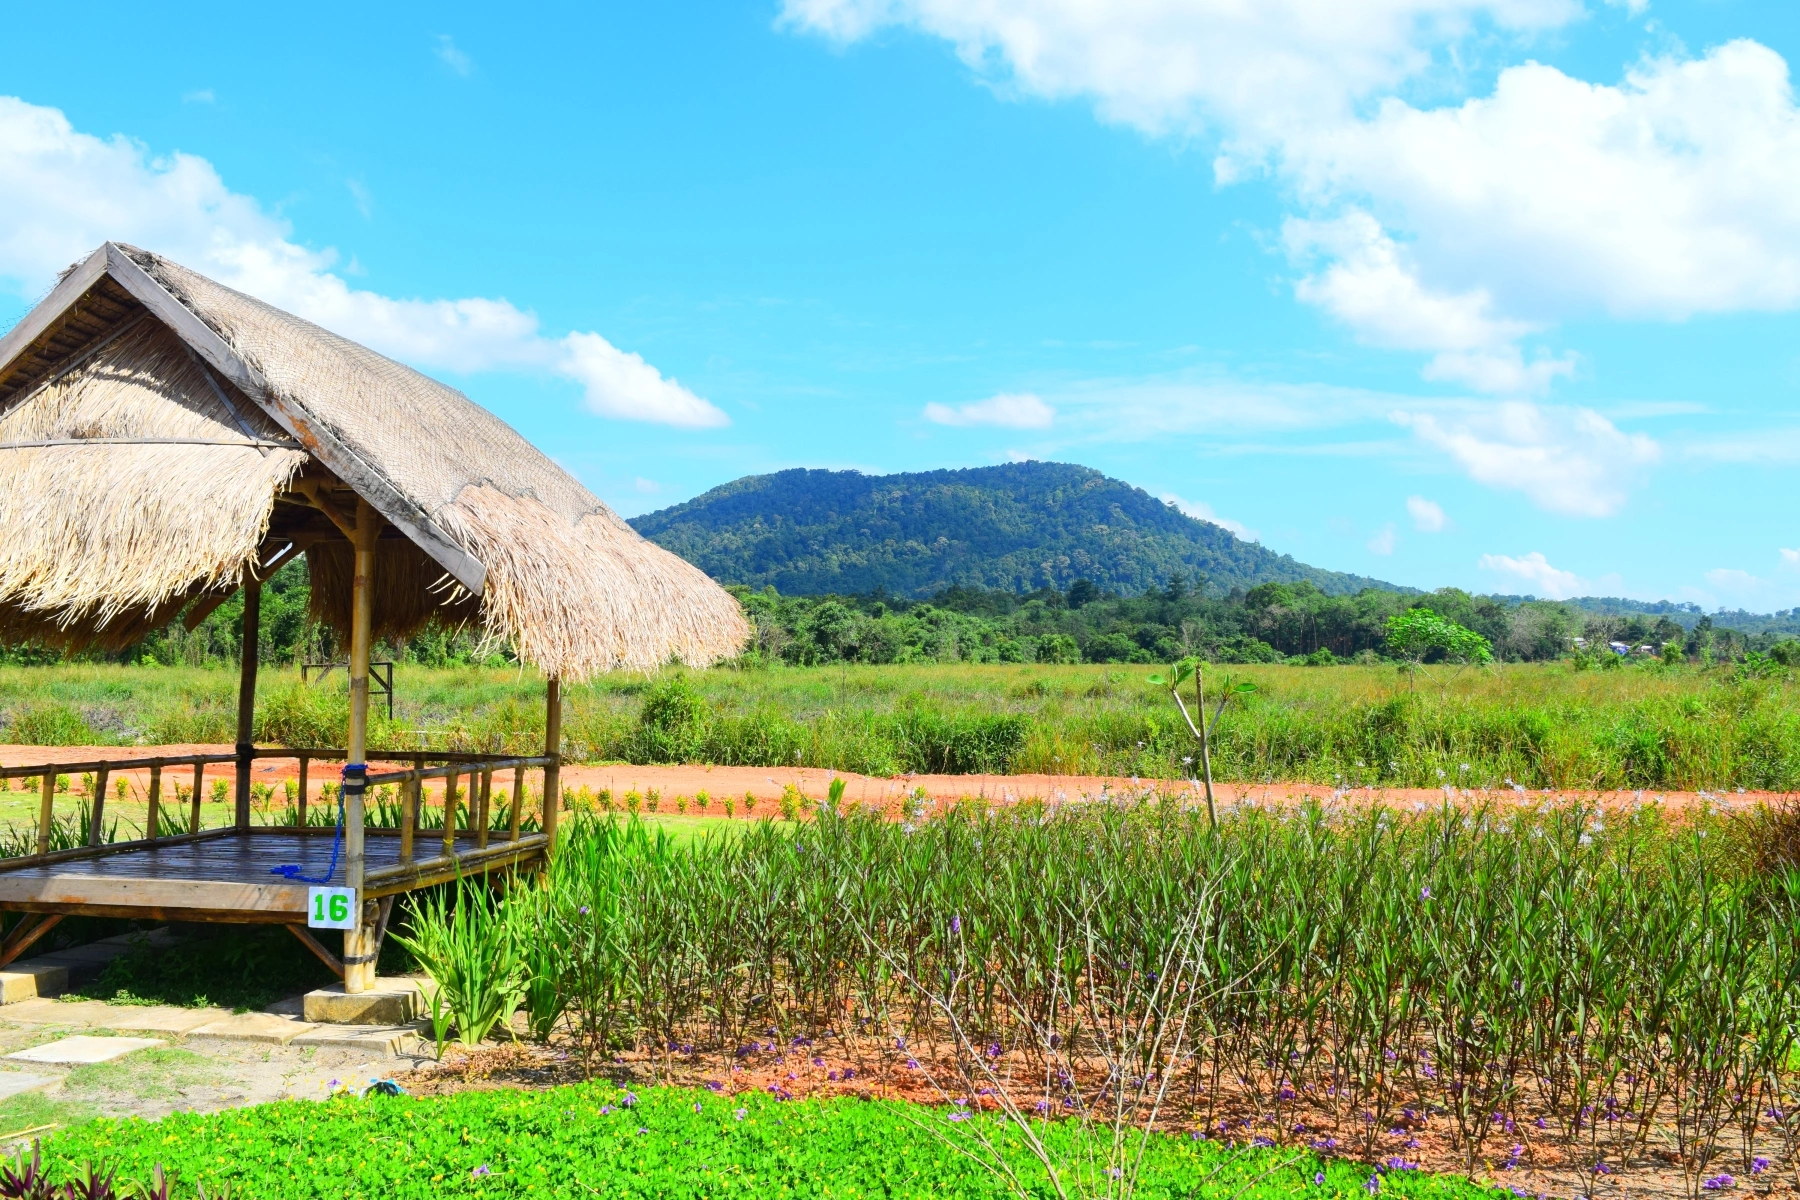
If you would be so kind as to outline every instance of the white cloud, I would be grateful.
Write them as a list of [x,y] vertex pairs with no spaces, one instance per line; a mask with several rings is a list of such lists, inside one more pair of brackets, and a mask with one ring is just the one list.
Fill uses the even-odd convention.
[[637,354],[622,351],[596,333],[571,333],[563,341],[567,356],[558,370],[583,382],[589,409],[603,416],[649,421],[694,428],[715,427],[729,423],[724,413],[670,379],[666,379]]
[[1423,284],[1411,254],[1396,243],[1368,213],[1356,211],[1330,221],[1287,220],[1283,234],[1291,255],[1300,261],[1323,257],[1327,264],[1295,285],[1298,299],[1322,308],[1355,331],[1361,340],[1374,346],[1434,353],[1424,372],[1427,378],[1461,383],[1480,391],[1510,395],[1543,391],[1556,377],[1571,374],[1574,358],[1539,358],[1528,364],[1516,342],[1533,328],[1522,322],[1494,317],[1492,297],[1481,287],[1455,294],[1432,291]]
[[1388,523],[1366,543],[1366,548],[1371,552],[1380,556],[1389,556],[1394,553],[1397,543],[1397,537],[1394,523]]
[[925,419],[934,423],[951,426],[990,425],[1016,429],[1042,429],[1050,427],[1055,417],[1055,411],[1038,396],[1028,393],[1001,393],[985,400],[954,407],[935,402],[927,403],[923,413]]
[[201,103],[210,104],[215,102],[215,94],[211,88],[194,90],[183,94],[182,103]]
[[1435,502],[1420,496],[1409,496],[1406,502],[1406,508],[1413,521],[1416,530],[1427,533],[1436,533],[1444,531],[1449,525],[1449,521],[1442,507]]
[[1528,586],[1533,594],[1555,600],[1567,599],[1586,590],[1584,582],[1576,573],[1553,567],[1541,552],[1533,551],[1521,557],[1485,553],[1479,561],[1480,568],[1505,574]]
[[[1591,82],[1534,61],[1501,70],[1490,93],[1427,108],[1397,98],[1403,85],[1443,96],[1470,76],[1462,64],[1521,49],[1587,14],[1580,0],[1147,0],[785,0],[783,23],[847,43],[887,25],[948,40],[967,64],[1003,92],[1053,99],[1087,97],[1101,116],[1155,134],[1210,135],[1218,147],[1214,171],[1222,184],[1270,172],[1290,189],[1302,211],[1286,239],[1309,265],[1297,291],[1373,345],[1427,355],[1427,376],[1509,396],[1539,391],[1574,368],[1573,357],[1525,350],[1525,340],[1567,317],[1679,320],[1694,314],[1789,310],[1800,304],[1800,117],[1784,58],[1753,40],[1734,40],[1700,55],[1644,59],[1615,83]],[[1645,0],[1610,0],[1639,15]]]
[[1410,79],[1431,65],[1431,46],[1457,39],[1477,22],[1514,33],[1558,27],[1581,14],[1580,0],[1261,0],[1134,0],[784,0],[782,23],[845,43],[863,38],[885,26],[905,27],[950,41],[969,66],[996,83],[1042,98],[1090,97],[1104,117],[1157,133],[1222,125],[1231,137],[1265,136],[1281,123],[1346,112],[1354,99]]
[[0,280],[12,280],[21,296],[47,291],[59,270],[109,239],[140,245],[422,369],[547,371],[584,384],[588,406],[601,414],[693,427],[728,424],[725,413],[595,333],[577,332],[558,338],[543,335],[536,316],[500,299],[399,299],[351,287],[338,272],[334,252],[309,250],[293,242],[286,224],[268,215],[253,198],[230,191],[207,160],[182,153],[159,158],[126,137],[103,139],[74,130],[62,112],[0,96]]
[[1164,493],[1161,498],[1166,503],[1192,518],[1208,522],[1225,529],[1241,539],[1253,542],[1260,541],[1260,533],[1235,520],[1218,515],[1210,506],[1202,502],[1190,502],[1173,493]]
[[1786,61],[1767,46],[1739,39],[1695,59],[1662,58],[1642,63],[1615,86],[1589,83],[1535,62],[1503,70],[1491,95],[1425,111],[1390,97],[1368,119],[1317,127],[1288,141],[1283,151],[1304,196],[1316,204],[1372,204],[1385,225],[1406,230],[1422,276],[1451,293],[1480,288],[1502,312],[1530,313],[1536,320],[1598,311],[1618,317],[1677,320],[1701,313],[1790,309],[1800,302],[1800,109],[1796,108]]
[[472,73],[473,63],[471,57],[456,46],[452,37],[446,33],[437,36],[434,50],[435,56],[457,75],[467,77]]
[[1585,408],[1549,407],[1523,401],[1509,401],[1476,409],[1460,420],[1447,421],[1426,412],[1395,412],[1394,421],[1410,428],[1422,443],[1451,457],[1474,480],[1488,485],[1522,491],[1543,509],[1571,516],[1602,517],[1617,513],[1648,470],[1661,456],[1661,446],[1645,435],[1624,433],[1601,415]]
[[1787,566],[1800,567],[1800,549],[1780,548],[1778,552],[1783,565]]
[[1770,586],[1767,581],[1744,570],[1732,568],[1717,568],[1704,572],[1704,578],[1716,588],[1723,592],[1739,596],[1764,591]]
[[641,494],[654,494],[660,491],[660,485],[655,481],[640,476],[635,479],[633,485],[635,491]]

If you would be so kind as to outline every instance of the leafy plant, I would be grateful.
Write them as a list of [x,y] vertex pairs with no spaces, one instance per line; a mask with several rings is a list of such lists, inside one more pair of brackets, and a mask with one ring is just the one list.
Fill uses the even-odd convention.
[[465,880],[457,888],[413,894],[422,898],[411,900],[410,932],[390,935],[414,957],[433,982],[433,1024],[440,1057],[447,1039],[447,1029],[454,1027],[459,1043],[472,1047],[485,1040],[495,1026],[508,1020],[528,991],[519,937],[519,921],[509,901],[495,900],[486,887]]

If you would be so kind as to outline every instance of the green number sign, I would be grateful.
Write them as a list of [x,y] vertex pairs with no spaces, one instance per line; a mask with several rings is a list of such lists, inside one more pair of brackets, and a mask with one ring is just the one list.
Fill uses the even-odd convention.
[[353,889],[332,887],[314,887],[308,889],[308,926],[312,928],[335,929],[352,929],[356,927],[355,896]]

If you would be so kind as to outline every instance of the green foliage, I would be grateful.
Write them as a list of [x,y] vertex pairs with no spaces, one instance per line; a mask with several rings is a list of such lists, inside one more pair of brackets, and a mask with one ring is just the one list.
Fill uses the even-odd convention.
[[689,501],[630,521],[638,531],[725,582],[804,593],[867,593],[880,589],[898,596],[920,596],[954,585],[1022,592],[1046,586],[1064,588],[1083,578],[1098,586],[1135,592],[1202,571],[1223,590],[1268,580],[1307,581],[1333,593],[1353,592],[1379,581],[1314,568],[1239,539],[1217,525],[1191,518],[1145,492],[1088,468],[1068,464],[1029,462],[974,469],[871,476],[852,471],[792,470],[735,480]]
[[657,681],[645,694],[639,717],[639,746],[636,760],[653,763],[680,763],[697,761],[703,751],[710,714],[709,707],[684,674],[671,674]]
[[1452,662],[1483,664],[1493,661],[1491,646],[1487,639],[1457,623],[1440,616],[1429,608],[1420,607],[1409,609],[1390,618],[1387,625],[1386,643],[1389,650],[1398,656],[1416,661],[1423,659],[1433,651],[1441,652],[1442,656]]
[[[972,1139],[939,1109],[919,1110],[899,1102],[849,1100],[779,1102],[761,1094],[724,1095],[652,1086],[632,1094],[598,1083],[540,1091],[486,1090],[427,1100],[399,1097],[340,1098],[323,1104],[292,1101],[207,1114],[175,1113],[154,1123],[122,1118],[96,1121],[52,1138],[43,1150],[58,1179],[72,1177],[87,1158],[117,1164],[124,1178],[147,1178],[159,1163],[184,1187],[223,1188],[257,1200],[435,1200],[439,1197],[721,1197],[880,1196],[898,1200],[977,1199],[1009,1195],[1005,1185],[958,1149]],[[1302,1192],[1326,1200],[1367,1200],[1368,1168],[1320,1160],[1308,1151],[1238,1148],[1157,1133],[1147,1142],[1139,1194],[1146,1200],[1279,1200]],[[1476,1200],[1493,1194],[1461,1179],[1390,1172],[1379,1190],[1407,1200]],[[1044,1194],[1045,1177],[1008,1126],[988,1118],[985,1130],[1036,1194]],[[1051,1123],[1046,1134],[1059,1157],[1082,1162],[1089,1152],[1073,1122]]]
[[[1800,871],[1758,872],[1747,848],[1759,825],[1705,814],[1670,820],[1655,808],[1608,816],[1574,804],[1536,810],[1444,806],[1426,814],[1227,811],[1215,831],[1193,808],[1154,799],[1135,804],[998,809],[969,805],[905,825],[826,807],[809,824],[766,823],[679,846],[635,821],[576,819],[550,874],[559,926],[551,961],[591,1066],[615,1049],[689,1042],[726,1050],[749,1038],[821,1036],[847,1026],[926,1045],[941,1032],[901,979],[947,979],[967,959],[984,967],[964,1019],[1002,1047],[1031,1047],[1046,1031],[1019,1014],[1071,1012],[1089,995],[1134,996],[1124,982],[1161,961],[1194,895],[1219,894],[1204,931],[1211,976],[1237,983],[1203,999],[1195,1019],[1209,1032],[1174,1069],[1188,1119],[1207,1127],[1222,1113],[1214,1080],[1238,1079],[1274,1139],[1287,1139],[1297,1092],[1330,1111],[1349,1152],[1373,1156],[1402,1106],[1437,1113],[1473,1167],[1491,1142],[1520,1138],[1580,1164],[1626,1156],[1644,1133],[1642,1113],[1676,1113],[1688,1169],[1700,1173],[1725,1152],[1718,1138],[1795,1084],[1795,1033],[1800,1017]],[[1068,1015],[1043,1017],[1064,1042],[1080,1034]],[[1583,1118],[1603,1104],[1633,1115],[1601,1125]],[[471,913],[498,926],[513,918],[497,907]],[[1499,1133],[1492,1113],[1517,1123],[1519,1135]],[[1144,1020],[1146,1012],[1109,1010],[1109,1020]],[[1059,992],[1058,980],[1082,980],[1080,994]],[[1549,1117],[1527,1135],[1527,1112]]]
[[280,999],[330,983],[331,972],[282,928],[265,926],[227,927],[167,948],[153,948],[147,943],[137,944],[109,962],[98,977],[76,989],[74,995],[122,1004],[198,1007],[219,1006],[242,1011],[258,1010]]
[[508,1021],[526,995],[521,937],[532,926],[515,904],[495,899],[483,881],[464,881],[460,887],[418,893],[409,898],[411,932],[390,934],[432,979],[431,1018],[440,1056],[452,1027],[462,1045],[479,1045],[497,1025]]

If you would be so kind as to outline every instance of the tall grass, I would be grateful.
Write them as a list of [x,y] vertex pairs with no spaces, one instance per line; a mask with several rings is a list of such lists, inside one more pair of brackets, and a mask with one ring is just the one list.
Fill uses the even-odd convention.
[[[1554,663],[1446,673],[1413,689],[1392,667],[1243,667],[1232,672],[1258,686],[1226,715],[1212,750],[1215,773],[1223,779],[1421,786],[1666,789],[1800,789],[1800,691],[1791,675],[1749,678],[1736,668],[1638,667],[1585,671]],[[1139,666],[840,666],[666,673],[652,680],[621,675],[566,689],[565,751],[578,760],[812,766],[882,775],[904,772],[1033,772],[1181,777],[1193,748],[1166,696]],[[232,740],[234,674],[223,670],[86,666],[0,668],[0,737],[43,744]],[[542,745],[541,682],[518,670],[400,670],[395,719],[376,707],[370,743],[390,747],[525,752]],[[259,685],[258,738],[278,745],[337,744],[348,718],[342,673],[322,684],[302,685],[288,670],[270,670]]]
[[1191,923],[1193,898],[1206,896],[1197,1037],[1169,1083],[1170,1112],[1197,1128],[1294,1143],[1331,1135],[1365,1158],[1403,1151],[1393,1131],[1430,1119],[1471,1166],[1503,1156],[1562,1165],[1582,1176],[1655,1152],[1682,1166],[1692,1193],[1721,1164],[1744,1177],[1792,1151],[1796,1019],[1800,1017],[1800,869],[1751,870],[1744,821],[1703,815],[1677,822],[1654,807],[1609,819],[1577,806],[1523,812],[1449,807],[1423,814],[1236,811],[1211,830],[1202,814],[1165,802],[1126,806],[973,808],[902,825],[827,809],[799,827],[771,823],[678,846],[634,820],[576,820],[543,888],[518,904],[531,918],[533,983],[567,1011],[572,1034],[590,1062],[623,1045],[741,1047],[760,1039],[836,1036],[862,1067],[898,1068],[907,1056],[954,1053],[943,1011],[908,981],[964,980],[955,1016],[976,1040],[1038,1072],[1049,1108],[1070,1102],[1078,1082],[1041,1070],[1051,1046],[1064,1061],[1099,1060],[1090,1019],[1153,1020],[1133,1007]]

